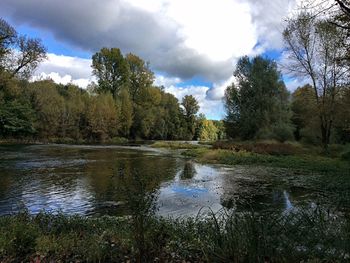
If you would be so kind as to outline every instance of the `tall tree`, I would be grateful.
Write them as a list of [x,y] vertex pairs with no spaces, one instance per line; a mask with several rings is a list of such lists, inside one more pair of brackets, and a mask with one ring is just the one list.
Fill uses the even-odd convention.
[[317,111],[317,106],[314,99],[314,93],[313,89],[311,85],[308,84],[298,88],[293,92],[292,97],[292,102],[291,106],[292,112],[292,121],[295,127],[294,135],[297,140],[302,140],[313,143],[317,141],[317,138],[320,138],[318,126],[318,119],[317,114],[315,117],[315,111]]
[[193,139],[194,133],[195,135],[196,119],[196,114],[197,114],[199,110],[199,106],[197,101],[194,96],[190,95],[187,95],[183,97],[181,105],[183,106],[184,110],[184,115],[187,125],[188,137],[189,139]]
[[225,122],[227,129],[227,134],[231,137],[240,137],[243,139],[248,139],[268,137],[275,137],[283,142],[291,131],[291,127],[289,121],[288,93],[283,82],[280,72],[277,69],[276,63],[271,60],[259,56],[252,59],[243,56],[238,62],[234,74],[238,83],[237,86],[232,83],[226,90],[225,95],[226,114]]
[[93,74],[97,77],[98,81],[98,91],[102,93],[109,92],[111,93],[115,100],[123,88],[129,88],[129,84],[130,70],[127,62],[123,56],[119,48],[112,48],[110,49],[106,48],[102,48],[99,52],[95,53],[92,57],[92,62]]
[[130,86],[129,90],[131,97],[132,101],[136,102],[141,99],[142,100],[139,95],[143,92],[142,91],[152,86],[152,85],[154,81],[154,76],[153,72],[149,69],[148,64],[143,61],[142,59],[137,56],[133,54],[130,53],[126,55],[126,60],[129,66],[130,72]]
[[132,125],[133,121],[133,106],[132,101],[128,92],[125,88],[120,93],[120,94],[117,105],[120,112],[120,129],[121,135],[127,138],[130,134],[130,129]]
[[16,42],[17,37],[17,33],[15,29],[4,20],[5,19],[0,18],[0,71],[3,64],[3,60],[6,54],[10,51],[10,47]]
[[336,99],[341,89],[347,86],[349,82],[348,76],[349,64],[343,63],[341,59],[347,51],[342,42],[344,38],[343,32],[337,27],[308,13],[301,13],[296,17],[289,20],[286,28],[283,33],[286,49],[286,53],[289,58],[287,67],[292,75],[302,78],[306,78],[310,80],[314,95],[314,99],[317,106],[315,114],[318,114],[322,145],[326,151],[330,142],[331,134],[335,118],[335,113]]
[[28,78],[37,67],[39,63],[46,59],[46,49],[39,38],[31,38],[24,36],[18,35],[15,29],[11,26],[4,20],[0,17],[0,71],[6,70],[10,73],[12,77],[16,76],[21,77]]

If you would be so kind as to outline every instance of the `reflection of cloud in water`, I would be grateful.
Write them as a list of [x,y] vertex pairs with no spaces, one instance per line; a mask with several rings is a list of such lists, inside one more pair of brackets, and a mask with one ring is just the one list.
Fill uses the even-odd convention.
[[176,186],[171,187],[171,190],[175,193],[182,194],[186,196],[195,197],[200,194],[208,193],[208,189],[202,188],[197,188],[195,187],[193,188],[185,186],[176,185]]
[[[191,163],[191,168],[189,168],[188,162],[184,167],[184,169],[179,171],[172,182],[164,183],[161,187],[158,201],[159,207],[159,214],[167,216],[195,216],[204,207],[210,207],[213,211],[217,211],[223,207],[220,205],[221,187],[221,179],[220,177],[222,170],[206,165]],[[185,178],[182,175],[186,169],[191,171],[192,176]]]
[[289,198],[289,196],[288,192],[284,190],[283,193],[285,200],[285,210],[288,211],[292,210],[294,207]]
[[43,210],[48,211],[62,211],[60,212],[71,214],[71,213],[86,214],[92,209],[92,203],[93,197],[92,192],[88,190],[89,186],[85,178],[78,178],[75,182],[75,187],[68,189],[66,187],[58,185],[54,185],[46,188],[46,183],[42,181],[37,181],[29,187],[30,191],[23,190],[20,200],[18,200],[19,203],[24,205],[31,213],[37,213]]

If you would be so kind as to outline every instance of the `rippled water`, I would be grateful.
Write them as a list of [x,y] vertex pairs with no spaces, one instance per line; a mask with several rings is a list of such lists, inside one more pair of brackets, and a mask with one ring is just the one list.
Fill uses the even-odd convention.
[[104,214],[125,214],[128,197],[127,189],[132,185],[133,178],[131,174],[137,172],[147,182],[145,187],[150,190],[156,190],[158,194],[158,213],[167,216],[179,216],[196,215],[200,209],[211,208],[214,212],[224,207],[244,210],[251,209],[277,209],[284,211],[292,208],[295,202],[310,198],[310,193],[304,192],[302,188],[289,189],[288,182],[283,181],[284,170],[240,166],[230,167],[198,164],[192,160],[182,158],[176,153],[144,147],[91,146],[43,145],[33,146],[0,146],[0,215],[15,213],[26,207],[31,213],[36,213],[42,210],[53,211],[59,211],[69,214],[99,215]]

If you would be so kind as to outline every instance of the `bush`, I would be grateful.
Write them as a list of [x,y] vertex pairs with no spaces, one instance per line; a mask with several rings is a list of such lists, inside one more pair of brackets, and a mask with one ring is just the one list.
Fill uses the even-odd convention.
[[341,159],[348,161],[350,161],[350,151],[347,151],[341,154]]
[[71,216],[40,214],[32,217],[19,215],[0,217],[0,262],[35,262],[34,258],[42,262],[345,262],[350,252],[349,242],[350,230],[350,223],[348,218],[321,208],[300,207],[287,213],[271,212],[264,214],[251,211],[238,213],[234,211],[223,210],[216,214],[212,213],[201,213],[195,218],[173,219],[166,219],[155,216],[150,216],[144,238],[147,251],[147,257],[138,258],[139,251],[134,241],[135,235],[135,230],[129,219],[114,217],[87,218],[78,216]]
[[283,123],[282,123],[275,125],[273,128],[273,138],[274,138],[280,142],[283,143],[288,140],[294,139],[293,138],[293,133],[292,129],[290,125]]
[[220,141],[213,144],[213,149],[222,149],[231,150],[237,152],[244,151],[261,154],[280,155],[292,155],[302,153],[302,147],[288,143],[278,143],[280,142],[274,143],[261,142],[251,143],[249,142],[245,143],[241,143],[225,141]]
[[121,137],[113,137],[112,139],[108,140],[108,143],[113,144],[118,144],[116,145],[123,144],[127,144],[129,142],[127,138]]

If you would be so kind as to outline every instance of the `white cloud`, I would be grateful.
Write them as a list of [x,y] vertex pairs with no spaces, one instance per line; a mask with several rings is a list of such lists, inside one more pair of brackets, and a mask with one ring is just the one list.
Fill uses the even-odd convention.
[[220,2],[209,0],[197,0],[192,1],[184,0],[178,0],[174,1],[169,1],[167,15],[175,20],[180,26],[179,32],[185,39],[185,45],[195,50],[199,53],[207,56],[214,61],[224,61],[233,57],[241,56],[252,52],[257,41],[257,33],[251,19],[250,8],[248,4],[230,0],[220,0]]
[[172,86],[181,82],[181,79],[177,77],[168,77],[158,74],[157,76],[156,74],[155,85],[160,86],[162,86],[167,87]]
[[207,93],[210,87],[202,86],[192,86],[180,87],[170,86],[164,90],[172,94],[181,102],[182,98],[186,95],[193,95],[197,100],[200,107],[199,113],[205,114],[208,119],[222,119],[224,116],[224,112],[223,105],[222,101],[218,100],[211,100],[207,98]]
[[81,87],[84,88],[92,81],[96,79],[90,74],[92,73],[91,66],[91,60],[75,57],[66,56],[49,53],[48,55],[48,59],[42,63],[40,65],[31,80],[51,79],[57,83],[64,84],[72,83]]

